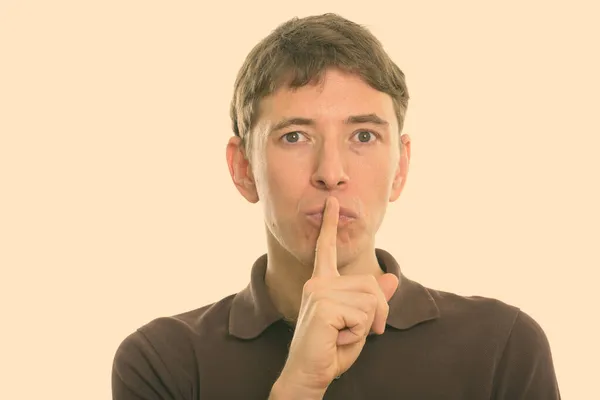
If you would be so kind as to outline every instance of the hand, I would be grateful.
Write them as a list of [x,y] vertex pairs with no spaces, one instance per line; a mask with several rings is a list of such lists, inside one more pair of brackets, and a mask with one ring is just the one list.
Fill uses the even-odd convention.
[[307,393],[316,393],[315,398],[322,398],[327,388],[333,379],[348,370],[360,354],[369,334],[380,334],[384,332],[389,309],[388,302],[398,286],[398,278],[390,272],[377,278],[371,275],[354,275],[340,276],[337,267],[337,229],[339,214],[339,205],[336,198],[328,198],[317,243],[313,275],[305,284],[296,329],[290,348],[288,359],[280,377],[285,383],[280,386],[300,388]]

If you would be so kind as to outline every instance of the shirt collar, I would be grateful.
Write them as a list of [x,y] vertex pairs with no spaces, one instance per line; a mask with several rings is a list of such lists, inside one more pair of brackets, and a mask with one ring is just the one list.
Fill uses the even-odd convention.
[[[282,319],[282,315],[278,312],[270,298],[265,281],[265,276],[267,265],[267,254],[263,254],[254,263],[251,270],[251,279],[249,284],[241,291],[234,296],[229,317],[229,330],[230,334],[242,339],[251,339],[257,337],[268,327],[275,322]],[[381,267],[385,272],[392,273],[398,277],[400,282],[396,291],[389,301],[389,310],[387,325],[397,329],[404,330],[426,321],[438,318],[440,314],[437,304],[426,288],[420,284],[407,278],[401,271],[400,267],[395,258],[385,250],[375,249],[377,258]]]

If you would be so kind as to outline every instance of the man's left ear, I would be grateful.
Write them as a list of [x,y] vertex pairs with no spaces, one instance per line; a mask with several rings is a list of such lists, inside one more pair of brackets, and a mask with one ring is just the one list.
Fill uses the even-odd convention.
[[397,169],[394,178],[392,185],[392,189],[389,201],[392,202],[396,201],[399,197],[405,185],[408,173],[410,160],[411,150],[411,140],[409,134],[402,134],[400,139],[402,143],[400,153],[400,157]]

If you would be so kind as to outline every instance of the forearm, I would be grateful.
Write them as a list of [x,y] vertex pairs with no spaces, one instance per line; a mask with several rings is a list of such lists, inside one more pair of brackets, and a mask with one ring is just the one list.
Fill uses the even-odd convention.
[[294,383],[283,378],[279,378],[274,384],[270,393],[268,400],[322,400],[324,396],[324,391],[315,389],[308,388],[299,384]]

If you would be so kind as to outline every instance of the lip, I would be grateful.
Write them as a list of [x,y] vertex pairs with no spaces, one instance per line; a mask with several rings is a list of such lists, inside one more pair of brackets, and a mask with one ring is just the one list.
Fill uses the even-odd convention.
[[[340,207],[339,211],[338,226],[345,226],[351,223],[357,219],[358,215],[352,210],[344,207]],[[323,213],[324,207],[319,207],[310,210],[306,212],[307,219],[315,226],[320,227],[322,223]]]
[[[355,212],[351,209],[344,207],[339,206],[339,213],[340,217],[343,217],[356,219],[358,216],[356,212]],[[324,210],[324,206],[319,206],[321,207],[316,207],[308,210],[305,214],[310,215],[322,214]]]
[[[309,222],[313,225],[318,228],[320,228],[322,224],[322,213],[318,213],[316,214],[307,214],[307,218]],[[354,221],[355,221],[355,218],[349,217],[345,215],[340,215],[338,221],[338,227],[344,227],[350,224]]]

